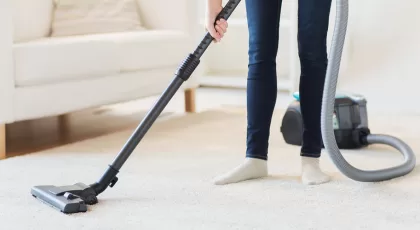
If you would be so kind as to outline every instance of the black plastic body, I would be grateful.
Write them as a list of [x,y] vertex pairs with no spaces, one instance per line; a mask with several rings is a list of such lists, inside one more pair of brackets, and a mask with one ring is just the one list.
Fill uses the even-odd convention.
[[[173,79],[147,114],[124,145],[114,160],[102,176],[99,181],[89,186],[85,186],[81,183],[77,184],[82,186],[65,186],[61,187],[49,186],[34,186],[31,191],[32,195],[57,208],[66,213],[82,212],[86,211],[85,204],[94,204],[98,202],[97,197],[100,193],[104,192],[108,186],[113,187],[118,180],[117,176],[118,172],[137,146],[172,98],[184,82],[188,80],[199,64],[201,57],[213,41],[213,38],[208,31],[205,36],[192,53],[188,54],[174,74]],[[221,18],[228,19],[241,1],[242,0],[230,0],[219,14],[216,20]],[[53,193],[49,190],[61,191],[57,193]]]
[[[335,99],[333,123],[335,137],[337,145],[340,149],[354,149],[363,147],[368,145],[365,138],[370,132],[368,125],[367,108],[366,106],[367,102],[365,98],[359,95],[350,95],[346,96],[340,96]],[[300,102],[296,100],[289,104],[289,106],[284,114],[280,130],[286,143],[293,145],[302,146],[302,137],[304,125],[300,108]]]

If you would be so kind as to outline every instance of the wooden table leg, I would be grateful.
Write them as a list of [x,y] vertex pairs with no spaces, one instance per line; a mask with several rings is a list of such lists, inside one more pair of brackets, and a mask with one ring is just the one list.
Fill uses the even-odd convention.
[[0,124],[0,160],[2,159],[6,159],[6,125],[4,124]]
[[185,102],[185,111],[191,113],[197,112],[196,111],[196,104],[195,97],[196,99],[195,90],[194,88],[190,89],[186,89],[184,92]]

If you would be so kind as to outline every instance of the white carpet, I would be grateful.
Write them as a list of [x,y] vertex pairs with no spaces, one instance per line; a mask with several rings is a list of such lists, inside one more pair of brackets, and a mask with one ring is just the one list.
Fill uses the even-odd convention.
[[[0,161],[0,227],[6,230],[20,229],[24,230],[75,229],[213,229],[283,229],[420,229],[420,174],[418,169],[406,177],[380,183],[364,183],[352,181],[339,173],[325,153],[322,158],[322,167],[334,177],[332,182],[319,186],[303,186],[299,180],[300,165],[299,148],[285,144],[279,131],[282,112],[275,114],[269,156],[270,178],[225,186],[215,186],[210,182],[213,177],[233,167],[242,160],[245,148],[245,128],[246,115],[242,109],[221,111],[211,111],[176,118],[156,123],[123,167],[119,175],[119,181],[114,188],[108,188],[100,197],[100,202],[84,214],[65,215],[39,202],[30,195],[30,186],[43,184],[66,185],[78,182],[93,183],[99,178],[130,135],[130,130],[46,151]],[[370,118],[371,129],[376,133],[385,132],[403,138],[416,152],[420,152],[418,140],[420,119],[416,116],[398,117],[375,116]],[[400,163],[400,155],[389,148],[380,146],[373,146],[364,151],[344,151],[345,157],[353,164],[362,169],[374,169]]]

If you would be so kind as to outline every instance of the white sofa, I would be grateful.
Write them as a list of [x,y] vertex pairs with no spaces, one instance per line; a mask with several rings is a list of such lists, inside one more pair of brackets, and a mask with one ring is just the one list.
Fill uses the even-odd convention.
[[[1,0],[0,5],[0,152],[0,158],[6,157],[5,142],[5,125],[18,121],[61,115],[79,110],[141,98],[159,94],[169,85],[177,68],[187,54],[197,45],[194,38],[195,28],[191,22],[195,19],[196,0],[138,0],[142,19],[148,30],[135,32],[123,32],[108,34],[96,34],[84,36],[56,37],[49,36],[52,19],[53,0]],[[188,97],[192,89],[198,86],[197,79],[198,71],[182,86]],[[191,98],[187,98],[186,103],[191,103]]]

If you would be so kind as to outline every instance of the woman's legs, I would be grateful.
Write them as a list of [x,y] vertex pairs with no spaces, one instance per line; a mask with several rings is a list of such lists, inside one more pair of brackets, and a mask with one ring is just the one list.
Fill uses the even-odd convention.
[[323,90],[328,62],[327,55],[327,35],[331,5],[331,0],[299,0],[298,21],[298,45],[301,68],[300,85],[300,93],[301,111],[304,125],[303,136],[303,144],[301,149],[302,163],[302,179],[305,184],[317,184],[325,182],[329,180],[328,176],[321,172],[319,168],[319,159],[321,152],[322,141],[321,130],[321,113]]
[[279,34],[279,25],[282,0],[247,0],[247,9],[249,36],[249,49],[248,53],[249,59],[247,85],[247,144],[246,157],[267,160],[268,145],[272,116],[277,97],[277,80],[276,59],[278,50]]
[[[247,95],[247,110],[248,114],[247,135],[247,148],[245,161],[237,167],[216,179],[215,184],[225,184],[263,177],[267,175],[267,156],[269,133],[273,111],[276,101],[277,89],[276,59],[278,48],[279,23],[282,0],[246,0],[249,34],[249,65]],[[331,0],[299,0],[298,25],[299,54],[301,63],[300,92],[302,114],[304,122],[303,145],[301,150],[302,162],[302,182],[306,184],[320,184],[328,181],[329,177],[320,170],[318,161],[321,150],[321,142],[320,119],[323,89],[327,64],[326,36],[328,28],[329,15],[331,6]]]
[[246,0],[246,6],[249,36],[249,59],[247,85],[247,144],[246,159],[244,163],[216,179],[216,184],[224,184],[262,177],[267,175],[267,156],[270,126],[273,112],[276,101],[277,89],[276,56],[277,56],[279,36],[279,24],[282,0]]

